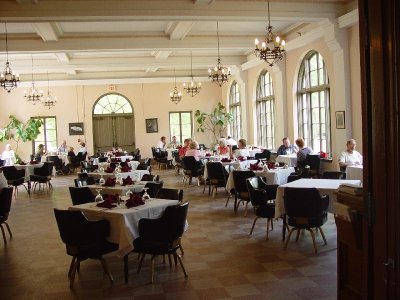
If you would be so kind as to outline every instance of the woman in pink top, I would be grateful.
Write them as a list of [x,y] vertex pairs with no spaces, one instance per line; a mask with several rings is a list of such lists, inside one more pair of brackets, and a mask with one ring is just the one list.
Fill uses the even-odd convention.
[[186,156],[192,156],[197,160],[195,161],[200,161],[200,157],[201,153],[200,152],[197,148],[198,148],[198,146],[197,142],[193,141],[191,143],[190,141],[189,147],[186,152],[185,155]]

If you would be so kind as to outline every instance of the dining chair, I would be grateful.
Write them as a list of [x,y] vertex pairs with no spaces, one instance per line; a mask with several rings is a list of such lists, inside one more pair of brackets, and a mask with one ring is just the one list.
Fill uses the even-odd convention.
[[260,160],[270,161],[269,160],[271,155],[271,151],[266,149],[265,149],[260,153],[256,153],[255,155],[255,159]]
[[319,192],[316,188],[294,188],[286,187],[284,191],[284,205],[287,217],[288,217],[288,225],[292,227],[285,243],[284,248],[286,250],[291,236],[294,231],[297,231],[296,241],[298,241],[300,230],[304,229],[310,232],[312,239],[315,253],[317,253],[317,249],[313,227],[317,231],[319,230],[326,246],[327,244],[326,239],[321,227],[327,220],[327,211],[329,204],[329,196],[325,195],[321,196]]
[[345,179],[345,172],[339,171],[325,171],[322,175],[322,179]]
[[267,218],[266,240],[270,239],[269,238],[269,225],[271,222],[271,230],[273,230],[273,220],[275,216],[275,205],[276,193],[278,185],[267,185],[260,176],[257,176],[246,179],[246,183],[249,194],[249,197],[253,207],[256,216],[253,223],[249,236],[251,236],[253,232],[256,222],[260,218]]
[[211,193],[214,198],[217,191],[218,187],[222,187],[225,189],[228,177],[228,174],[225,168],[221,163],[222,162],[209,162],[206,164],[207,172],[207,179],[206,184],[203,190],[203,194],[207,184],[209,188],[209,195],[211,195]]
[[25,184],[25,176],[26,170],[22,169],[18,170],[15,166],[4,166],[6,167],[2,167],[3,173],[6,179],[8,184],[13,186],[14,187],[15,187],[14,193],[14,197],[16,197],[18,193],[18,188],[19,186],[23,186],[26,190],[28,194],[29,195],[30,195],[30,191],[29,184],[28,182],[28,188]]
[[118,250],[118,244],[113,243],[106,241],[110,231],[110,225],[108,220],[88,221],[81,211],[54,209],[54,212],[61,238],[66,246],[66,251],[68,255],[72,256],[72,259],[68,273],[68,277],[70,278],[70,288],[73,287],[76,271],[79,272],[80,266],[80,262],[89,259],[100,259],[104,272],[108,275],[110,281],[113,282],[113,277],[103,256],[103,255]]
[[305,161],[305,165],[308,165],[310,168],[310,176],[313,177],[319,178],[320,176],[320,162],[321,160],[319,154],[307,154]]
[[147,192],[151,198],[155,198],[159,191],[163,186],[163,181],[154,182],[156,181],[150,181],[145,184],[146,189],[147,187],[148,189],[148,191]]
[[188,182],[190,186],[192,179],[194,176],[197,180],[199,186],[200,184],[200,179],[203,174],[203,169],[201,165],[196,160],[193,156],[186,156],[182,158],[183,175],[184,173],[183,181],[184,183]]
[[[235,199],[234,206],[234,212],[236,215],[240,204],[241,203],[245,204],[244,216],[246,217],[247,215],[247,211],[248,203],[250,200],[248,189],[246,183],[247,179],[255,176],[254,172],[250,170],[233,170],[232,173],[234,185],[234,195]],[[228,197],[228,199],[225,206],[227,206],[229,199]]]
[[52,156],[47,156],[46,161],[51,162],[53,162],[56,172],[56,174],[63,174],[64,167],[65,165],[61,159],[56,155],[50,155]]
[[78,205],[93,202],[95,201],[95,197],[91,191],[89,187],[85,186],[81,187],[69,187],[69,190],[71,198],[73,205]]
[[180,202],[182,202],[183,198],[183,190],[181,189],[163,188],[161,188],[156,196],[156,198],[164,199],[177,200]]
[[157,181],[155,180],[157,176],[159,177],[159,175],[156,176],[157,175],[147,174],[143,174],[142,179],[141,177],[141,181]]
[[[189,203],[185,203],[167,207],[161,217],[157,219],[151,219],[143,218],[139,220],[138,229],[139,227],[139,237],[133,241],[134,251],[140,253],[140,259],[137,273],[139,273],[145,256],[147,254],[152,255],[151,260],[151,283],[154,283],[154,263],[157,256],[162,255],[172,255],[176,265],[178,261],[183,271],[186,279],[188,276],[180,255],[176,252],[180,247],[181,243],[181,239],[185,229],[187,215]],[[128,282],[128,256],[124,256],[125,281]]]
[[11,208],[11,204],[13,191],[13,187],[4,187],[0,192],[0,228],[2,232],[3,237],[4,245],[7,246],[7,241],[3,224],[5,225],[11,238],[13,237],[12,234],[9,224],[7,222]]
[[43,190],[46,186],[47,191],[49,191],[53,189],[51,182],[51,178],[53,171],[53,162],[44,162],[42,167],[38,168],[34,168],[34,175],[30,175],[30,181],[34,183],[33,186],[33,190],[35,191],[37,185],[39,185],[39,191],[41,187],[42,184],[43,186]]

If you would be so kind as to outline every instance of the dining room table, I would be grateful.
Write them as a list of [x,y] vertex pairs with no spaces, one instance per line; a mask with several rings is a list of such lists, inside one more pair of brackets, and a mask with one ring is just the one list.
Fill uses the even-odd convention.
[[275,160],[276,162],[285,164],[286,165],[290,167],[296,167],[297,165],[297,154],[295,153],[293,153],[289,155],[278,155]]
[[144,188],[146,183],[144,182],[136,182],[133,184],[129,185],[125,185],[115,184],[114,186],[94,185],[87,185],[87,187],[92,191],[93,195],[97,195],[99,193],[102,195],[106,194],[110,195],[114,195],[118,194],[120,196],[126,196],[129,190],[130,191],[134,193],[138,193],[142,192]]
[[[122,179],[126,179],[129,176],[132,180],[137,181],[141,180],[144,174],[150,174],[149,170],[131,170],[133,171],[125,172],[120,172],[119,175],[120,173]],[[106,180],[108,178],[114,178],[116,177],[116,173],[111,173],[95,171],[96,172],[91,172],[87,173],[89,177],[90,176],[93,177],[96,179],[98,179],[102,177]]]
[[94,221],[95,220],[105,219],[109,221],[110,225],[110,232],[108,238],[107,236],[108,241],[118,244],[118,249],[115,253],[118,257],[122,257],[130,253],[133,249],[133,242],[135,238],[139,237],[139,223],[140,219],[145,218],[155,219],[160,217],[168,206],[170,206],[178,204],[178,200],[172,200],[151,198],[145,201],[145,204],[131,208],[127,208],[123,202],[115,207],[110,209],[102,207],[97,207],[94,202],[71,206],[67,209],[72,210],[78,210],[82,212],[88,220]]
[[353,180],[358,180],[362,181],[363,179],[363,165],[351,165],[346,167],[346,179]]
[[[132,171],[136,170],[140,163],[139,161],[128,161],[127,163],[129,167],[130,167]],[[112,163],[108,162],[98,162],[97,164],[99,168],[102,167],[105,169],[107,169],[110,165]]]
[[46,162],[48,157],[57,156],[66,166],[68,163],[68,155],[66,154],[49,154],[47,155],[42,155],[41,158],[41,162]]

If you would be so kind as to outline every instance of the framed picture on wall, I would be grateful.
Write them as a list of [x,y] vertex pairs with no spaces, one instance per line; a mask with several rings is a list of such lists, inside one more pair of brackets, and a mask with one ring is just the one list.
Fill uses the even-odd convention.
[[84,124],[80,122],[81,123],[69,123],[69,135],[83,135],[84,133]]
[[336,128],[339,129],[345,129],[345,111],[336,111],[335,116],[336,114]]
[[158,132],[158,125],[157,118],[153,118],[149,119],[146,119],[146,132],[149,133],[154,133]]

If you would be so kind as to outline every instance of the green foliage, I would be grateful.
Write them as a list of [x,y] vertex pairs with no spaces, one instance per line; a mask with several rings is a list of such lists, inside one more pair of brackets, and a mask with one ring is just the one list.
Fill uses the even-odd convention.
[[197,132],[201,132],[210,131],[213,135],[214,141],[217,142],[219,138],[223,135],[228,125],[232,121],[233,117],[231,113],[225,111],[225,107],[220,101],[212,112],[208,114],[197,110],[195,112],[195,117],[197,125],[198,125]]
[[4,141],[12,139],[16,142],[17,146],[15,153],[17,153],[19,141],[26,142],[35,140],[40,133],[40,128],[43,124],[42,120],[36,119],[29,119],[25,124],[12,115],[9,116],[10,122],[6,126],[0,129],[0,142],[4,142]]

